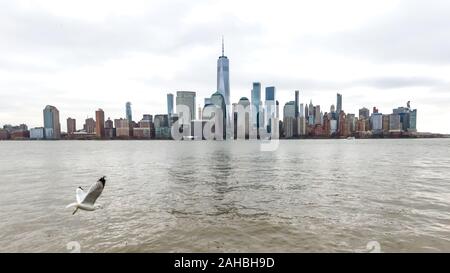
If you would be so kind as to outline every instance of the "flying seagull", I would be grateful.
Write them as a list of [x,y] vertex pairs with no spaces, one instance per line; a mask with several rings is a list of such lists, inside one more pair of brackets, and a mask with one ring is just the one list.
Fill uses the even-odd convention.
[[106,176],[103,176],[95,183],[91,186],[87,192],[84,191],[83,188],[79,187],[77,188],[76,193],[76,198],[77,202],[69,204],[66,208],[69,208],[74,207],[75,209],[73,213],[73,216],[77,211],[78,209],[90,211],[93,211],[98,208],[98,206],[94,206],[94,204],[103,191],[106,182],[105,177]]

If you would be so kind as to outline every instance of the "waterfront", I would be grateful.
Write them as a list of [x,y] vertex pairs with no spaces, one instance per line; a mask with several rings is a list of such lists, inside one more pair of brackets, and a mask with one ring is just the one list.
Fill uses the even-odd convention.
[[[382,251],[411,252],[450,251],[450,139],[371,139],[365,140],[303,140],[281,141],[278,149],[272,152],[261,152],[257,141],[207,142],[171,141],[72,141],[0,142],[2,156],[0,162],[0,252],[67,252],[67,243],[75,241],[80,243],[82,252],[307,252],[364,252],[369,241],[379,241]],[[107,175],[107,185],[99,201],[103,209],[92,212],[82,212],[72,216],[65,206],[74,201],[76,186],[88,186],[102,175]]]

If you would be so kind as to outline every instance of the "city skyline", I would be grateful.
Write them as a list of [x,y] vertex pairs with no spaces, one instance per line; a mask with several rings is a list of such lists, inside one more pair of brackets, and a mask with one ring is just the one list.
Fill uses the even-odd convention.
[[[138,117],[148,113],[157,114],[167,112],[166,93],[181,90],[195,90],[197,98],[195,108],[216,91],[217,58],[220,54],[221,36],[225,36],[227,54],[231,61],[230,84],[230,100],[237,103],[241,97],[251,98],[252,82],[262,82],[262,94],[267,86],[275,86],[281,110],[285,103],[292,100],[292,92],[299,89],[301,101],[305,104],[311,99],[326,109],[335,102],[335,93],[340,93],[345,97],[344,108],[346,112],[358,114],[359,108],[376,106],[380,112],[386,113],[408,101],[420,111],[417,122],[421,131],[449,133],[448,113],[440,110],[450,106],[448,71],[449,66],[447,41],[440,31],[447,23],[432,18],[446,18],[449,4],[442,1],[429,2],[407,1],[381,1],[369,4],[347,1],[338,4],[328,3],[336,12],[316,13],[317,19],[307,15],[312,11],[320,9],[321,4],[291,2],[272,8],[265,2],[239,5],[232,1],[203,4],[178,3],[184,7],[183,14],[169,10],[165,4],[154,5],[131,3],[125,11],[113,4],[94,6],[86,16],[84,3],[65,6],[43,1],[38,7],[32,3],[1,3],[3,28],[0,32],[5,42],[0,48],[5,53],[0,61],[0,124],[27,124],[30,128],[42,126],[41,115],[42,107],[48,104],[56,106],[61,112],[62,131],[67,131],[65,119],[71,117],[82,123],[88,114],[91,118],[99,107],[105,111],[105,119],[124,117],[123,103],[129,101],[133,103],[133,114]],[[154,28],[148,28],[149,22],[143,19],[164,10],[170,15]],[[40,38],[32,35],[38,29],[48,29],[48,36]],[[34,25],[28,24],[22,13],[29,18],[35,18]],[[415,20],[404,11],[409,13],[429,20]],[[396,36],[406,38],[411,44],[397,40]],[[129,39],[139,46],[119,41]],[[251,13],[256,4],[260,14]],[[320,23],[324,16],[331,17],[324,21],[333,23]],[[372,33],[377,39],[372,39],[364,33]],[[154,42],[154,36],[165,42]],[[171,39],[162,33],[171,33]],[[15,24],[17,29],[7,29]]]

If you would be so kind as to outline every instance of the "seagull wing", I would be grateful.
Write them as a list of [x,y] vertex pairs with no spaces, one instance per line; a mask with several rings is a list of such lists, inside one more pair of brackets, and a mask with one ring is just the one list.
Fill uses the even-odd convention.
[[79,187],[78,189],[77,187],[76,193],[76,197],[77,203],[81,204],[85,198],[87,194],[83,189]]
[[96,183],[91,186],[82,202],[84,204],[90,205],[94,205],[94,204],[97,199],[101,194],[103,190],[104,186],[102,182],[98,181]]

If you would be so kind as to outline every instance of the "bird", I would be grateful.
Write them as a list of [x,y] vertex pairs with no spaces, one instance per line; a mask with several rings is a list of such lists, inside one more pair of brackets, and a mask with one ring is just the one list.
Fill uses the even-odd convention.
[[79,209],[89,211],[93,211],[100,207],[98,206],[93,206],[101,194],[105,186],[106,180],[106,176],[102,176],[97,182],[92,185],[87,192],[81,187],[76,188],[76,202],[70,204],[65,208],[70,208],[74,207],[75,209],[72,215],[74,215]]

